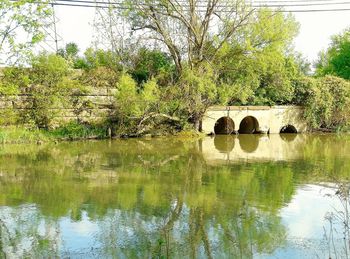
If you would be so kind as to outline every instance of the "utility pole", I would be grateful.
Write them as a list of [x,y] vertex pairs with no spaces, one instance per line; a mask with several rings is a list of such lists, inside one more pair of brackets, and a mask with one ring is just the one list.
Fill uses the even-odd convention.
[[54,5],[55,4],[51,3],[52,11],[53,24],[54,32],[54,39],[56,51],[57,54],[58,52],[58,39],[57,34],[56,23],[56,19]]

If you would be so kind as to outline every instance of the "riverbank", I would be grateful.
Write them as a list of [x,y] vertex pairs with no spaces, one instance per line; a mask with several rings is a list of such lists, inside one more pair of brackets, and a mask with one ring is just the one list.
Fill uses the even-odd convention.
[[28,128],[21,126],[16,126],[6,127],[0,128],[0,143],[5,144],[12,144],[35,143],[41,144],[40,143],[60,141],[74,140],[93,139],[104,139],[108,137],[108,133],[106,129],[102,127],[88,125],[90,126],[75,124],[70,124],[65,126],[50,130],[40,129],[34,129]]
[[[40,129],[34,129],[18,126],[4,127],[0,128],[0,144],[27,144],[36,143],[38,144],[50,142],[67,141],[89,140],[104,139],[132,138],[139,137],[155,137],[155,135],[149,134],[137,136],[135,135],[115,135],[108,127],[100,125],[86,125],[71,123],[65,126],[50,130]],[[203,137],[205,134],[191,130],[175,132],[174,133],[165,132],[161,135],[158,131],[156,136],[168,136],[166,135],[177,136],[183,138]]]

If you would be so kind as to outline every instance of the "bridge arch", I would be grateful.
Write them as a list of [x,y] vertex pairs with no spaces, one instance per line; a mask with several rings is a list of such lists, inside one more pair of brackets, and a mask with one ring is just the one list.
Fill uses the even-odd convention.
[[247,117],[243,118],[240,124],[239,128],[238,133],[243,134],[253,134],[258,132],[259,128],[259,123],[257,119],[255,117],[251,116],[245,116]]
[[282,126],[279,133],[298,133],[298,132],[295,126],[291,125],[292,124],[289,124]]
[[219,118],[216,122],[214,128],[214,133],[218,135],[228,135],[234,133],[235,127],[234,121],[229,117],[227,116],[226,116]]

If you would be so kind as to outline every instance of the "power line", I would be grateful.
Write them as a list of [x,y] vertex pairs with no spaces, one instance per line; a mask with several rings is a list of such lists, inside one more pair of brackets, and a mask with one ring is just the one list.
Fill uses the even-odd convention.
[[[305,3],[322,2],[329,2],[330,5],[334,0],[260,0],[256,1],[254,0],[251,2],[258,3],[276,3]],[[336,1],[338,0],[335,0]]]
[[[100,8],[104,9],[113,8],[121,10],[129,10],[129,7],[125,7],[120,3],[97,2],[80,0],[58,0],[49,4],[56,6],[78,7],[89,8]],[[317,9],[293,9],[289,10],[277,9],[273,10],[276,12],[290,13],[325,12],[333,12],[350,11],[350,7],[348,8],[339,8]],[[257,9],[265,7],[277,7],[281,8],[286,7],[296,7],[316,5],[316,4],[294,5],[271,5],[268,4],[264,5],[251,6]],[[225,12],[230,13],[233,11],[225,10],[220,10],[220,12]],[[327,5],[334,5],[335,3],[324,4]],[[232,6],[220,6],[223,7],[234,7]],[[34,4],[40,2],[31,2]],[[341,4],[350,4],[344,2]],[[201,7],[206,8],[206,5]],[[207,11],[205,10],[198,10],[201,11]]]
[[258,7],[262,6],[273,7],[294,7],[311,6],[324,6],[329,5],[327,6],[340,5],[349,5],[350,3],[350,2],[343,2],[327,3],[321,2],[323,3],[309,3],[291,4],[272,4],[254,5],[253,3],[252,7]]
[[[289,4],[293,1],[265,1],[253,2],[251,6],[252,7],[287,7],[295,7],[307,6],[338,5],[345,5],[350,4],[350,2],[330,2],[330,0],[313,0],[309,1],[301,0],[294,0],[299,2],[297,3],[299,4]],[[110,2],[100,1],[78,0],[56,0],[56,2],[72,3],[75,4],[75,3],[90,4],[100,5],[101,4],[109,6],[119,6],[118,8],[124,9],[126,7],[124,7],[122,2]],[[215,7],[235,7],[232,5],[218,5]],[[202,5],[197,5],[196,7],[202,8],[206,8],[208,6]],[[186,3],[186,4],[180,6],[184,7],[188,7],[190,6]],[[147,6],[149,5],[143,4],[139,4],[143,6]],[[275,4],[279,2],[282,3],[284,2],[284,4]],[[186,2],[179,2],[181,3],[185,3]]]
[[[350,8],[333,8],[331,9],[312,9],[296,10],[298,9],[292,10],[284,10],[278,9],[273,11],[279,12],[283,12],[285,13],[292,12],[290,13],[309,12],[333,12],[346,11],[350,11]],[[129,10],[129,8],[123,7],[115,7],[114,5],[108,6],[95,5],[77,4],[57,3],[53,4],[56,6],[66,6],[75,7],[94,8],[102,8],[107,9],[113,7],[116,9],[125,10]],[[257,8],[262,7],[270,7],[268,6],[260,6]],[[231,12],[229,11],[221,10],[223,11],[221,12]],[[295,6],[291,6],[289,7],[293,7]]]

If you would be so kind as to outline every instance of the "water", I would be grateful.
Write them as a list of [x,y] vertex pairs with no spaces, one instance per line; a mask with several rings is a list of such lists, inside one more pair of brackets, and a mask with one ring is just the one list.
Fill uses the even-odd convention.
[[181,258],[314,258],[345,257],[342,225],[334,221],[331,228],[325,216],[332,212],[343,209],[341,201],[335,195],[337,183],[348,180],[350,175],[350,135],[289,135],[264,136],[254,135],[208,137],[200,140],[171,138],[79,142],[44,145],[0,145],[0,258]]

